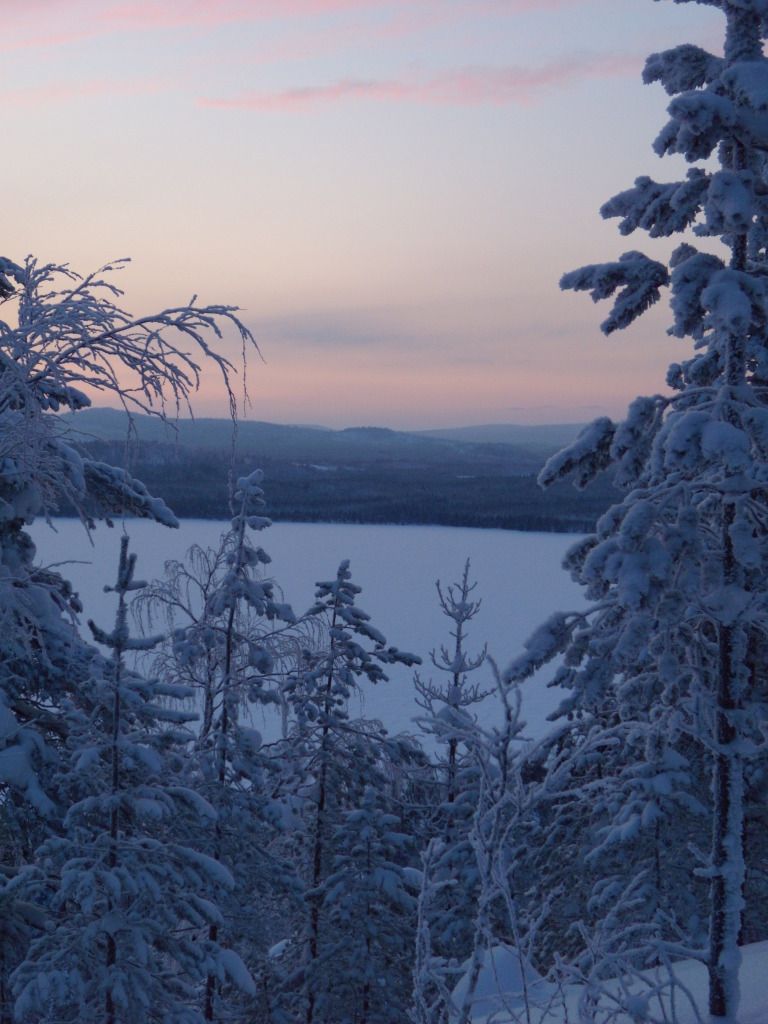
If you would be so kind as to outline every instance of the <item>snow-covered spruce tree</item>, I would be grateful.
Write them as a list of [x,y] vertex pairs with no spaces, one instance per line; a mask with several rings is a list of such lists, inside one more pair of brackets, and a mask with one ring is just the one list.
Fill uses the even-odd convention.
[[424,680],[417,672],[414,678],[418,704],[427,714],[420,719],[421,726],[448,747],[444,771],[445,798],[448,804],[454,803],[459,795],[458,775],[460,738],[451,731],[451,722],[457,717],[461,728],[465,723],[464,710],[482,701],[491,691],[484,691],[468,677],[483,665],[487,654],[487,645],[477,655],[470,655],[465,648],[468,624],[478,615],[482,601],[472,596],[478,584],[469,581],[470,562],[467,558],[460,580],[444,589],[440,581],[436,582],[439,604],[444,615],[451,620],[450,641],[430,653],[430,660],[434,668],[449,678],[442,684]]
[[[474,752],[479,730],[471,709],[492,693],[492,687],[484,691],[472,675],[486,663],[487,650],[485,646],[475,655],[467,650],[468,626],[479,612],[481,601],[473,596],[478,584],[470,581],[470,563],[467,559],[460,580],[444,588],[439,580],[436,585],[441,610],[450,621],[450,640],[429,654],[432,665],[443,676],[436,681],[415,674],[416,701],[423,711],[418,720],[420,729],[438,743],[435,765],[436,791],[424,843],[430,842],[430,873],[437,890],[429,902],[430,916],[429,924],[433,954],[445,958],[447,971],[451,960],[457,969],[470,953],[473,941],[473,919],[479,878],[476,859],[468,841],[477,804],[479,779],[477,762]],[[449,883],[442,887],[437,885],[442,879]]]
[[[470,875],[467,867],[455,877],[445,872],[439,840],[431,840],[424,855],[421,893],[419,898],[412,1018],[418,1024],[442,1024],[451,1021],[467,1024],[478,1014],[490,1014],[489,1020],[530,1021],[534,1009],[545,997],[552,1009],[552,992],[526,990],[535,973],[530,965],[539,927],[550,911],[550,894],[537,887],[535,903],[530,911],[518,890],[518,862],[522,861],[530,831],[529,818],[538,816],[538,786],[525,781],[520,692],[504,683],[494,663],[489,659],[502,714],[498,725],[484,727],[477,723],[465,730],[462,739],[467,748],[464,761],[473,764],[472,784],[473,812],[461,840],[469,852],[462,858],[474,864],[469,891],[454,900],[466,919],[463,926],[471,933],[461,964],[449,965],[434,940],[440,937],[434,922],[441,919],[434,909],[454,887],[462,889]],[[513,966],[524,987],[514,1008],[502,999],[494,1001],[478,994],[481,975],[490,976],[499,957]]]
[[[0,323],[0,637],[0,812],[3,836],[0,879],[11,877],[28,858],[60,811],[48,782],[66,733],[59,709],[72,693],[88,682],[92,652],[73,624],[79,605],[69,584],[58,573],[35,565],[35,548],[24,526],[59,509],[74,508],[86,522],[115,513],[148,517],[172,527],[177,524],[171,512],[124,471],[82,457],[64,435],[55,414],[62,410],[78,411],[91,403],[85,390],[162,417],[168,402],[173,410],[185,405],[198,384],[200,357],[214,361],[228,385],[232,365],[209,345],[230,324],[246,346],[253,341],[232,307],[190,305],[167,309],[149,316],[134,317],[117,304],[121,293],[108,278],[120,262],[82,278],[65,266],[42,265],[30,257],[23,266],[0,259],[0,296],[6,315]],[[11,962],[4,953],[2,971]]]
[[[554,960],[568,968],[566,976],[588,984],[591,994],[601,993],[603,1014],[615,1003],[615,977],[623,971],[628,982],[621,991],[629,1001],[631,988],[645,987],[644,1000],[654,998],[649,978],[638,973],[642,968],[655,967],[662,971],[655,991],[671,994],[676,980],[668,972],[669,960],[692,948],[701,952],[706,936],[706,881],[694,875],[699,862],[690,841],[706,833],[707,782],[695,747],[682,737],[676,746],[667,742],[654,724],[611,715],[605,722],[597,711],[580,712],[526,752],[519,767],[531,799],[531,813],[516,825],[516,851],[510,861],[518,903],[527,918],[534,915],[544,890],[551,910],[536,932],[535,965],[548,970]],[[690,761],[677,747],[688,750]]]
[[304,662],[287,686],[295,724],[290,738],[295,756],[301,760],[307,823],[304,841],[306,861],[306,917],[302,931],[302,964],[297,976],[302,979],[304,1002],[302,1015],[307,1024],[316,1020],[335,1021],[332,993],[333,981],[327,970],[328,924],[323,901],[325,881],[333,867],[333,835],[344,810],[358,805],[368,784],[380,776],[377,767],[387,735],[379,723],[350,718],[348,705],[363,678],[374,684],[387,680],[383,665],[399,663],[412,666],[421,660],[386,644],[384,635],[370,623],[370,616],[355,604],[361,588],[352,582],[348,560],[341,563],[334,580],[317,583],[316,601],[309,614],[326,619],[326,641],[321,649],[307,651]]
[[[717,166],[693,167],[684,181],[661,185],[645,177],[602,207],[604,217],[619,217],[622,234],[641,228],[654,237],[667,237],[691,227],[696,235],[722,240],[721,254],[701,251],[687,241],[673,251],[668,267],[633,250],[614,263],[586,267],[564,276],[562,287],[589,290],[595,300],[619,294],[603,329],[607,333],[627,326],[657,300],[663,287],[671,286],[672,336],[694,339],[694,356],[671,366],[666,380],[673,393],[635,399],[622,425],[599,419],[542,471],[543,484],[571,474],[581,484],[611,465],[627,497],[602,518],[595,534],[569,554],[569,565],[593,602],[584,614],[554,617],[530,644],[528,654],[513,666],[509,675],[519,679],[562,650],[567,660],[556,680],[573,691],[563,710],[603,721],[638,721],[641,733],[652,731],[671,749],[697,744],[711,764],[711,843],[702,872],[710,881],[708,947],[701,953],[709,969],[711,1017],[733,1021],[738,1005],[738,946],[745,896],[744,824],[752,783],[764,767],[766,719],[767,564],[768,402],[768,163],[768,63],[762,51],[768,27],[767,0],[701,0],[723,11],[726,28],[723,57],[687,44],[649,57],[644,74],[646,82],[659,81],[671,96],[670,119],[654,144],[658,154],[680,153],[693,163],[717,155]],[[647,791],[640,826],[654,821],[655,794]]]
[[[269,792],[276,784],[269,776],[279,769],[262,750],[261,736],[254,727],[253,712],[268,703],[279,705],[279,663],[287,629],[293,630],[297,622],[290,607],[276,598],[274,581],[262,575],[271,558],[251,537],[271,524],[264,510],[261,470],[237,480],[232,500],[237,511],[217,550],[192,548],[186,563],[167,563],[167,579],[152,584],[140,595],[135,610],[149,628],[157,617],[164,619],[171,631],[154,666],[164,677],[194,689],[203,712],[188,770],[195,787],[218,812],[213,830],[201,834],[195,847],[225,864],[237,881],[230,896],[220,901],[224,919],[210,924],[209,938],[235,948],[249,961],[265,943],[263,914],[258,904],[267,891],[285,889],[291,873],[289,866],[275,862],[269,854],[271,803]],[[207,978],[204,1012],[205,1020],[217,1020],[234,1012],[214,973]]]
[[327,969],[332,975],[325,1019],[332,1021],[353,1021],[357,1024],[391,1024],[405,1019],[410,995],[411,964],[413,953],[413,924],[416,903],[409,866],[415,859],[413,839],[398,830],[398,817],[387,810],[387,798],[381,787],[367,785],[357,806],[344,812],[332,838],[334,855],[332,869],[323,886],[321,915],[326,918],[329,938],[324,958]]
[[215,860],[178,841],[180,819],[189,819],[188,829],[213,828],[217,812],[178,776],[184,759],[175,752],[191,738],[184,724],[195,715],[172,709],[164,701],[184,698],[190,693],[172,684],[142,678],[126,667],[125,653],[150,648],[157,638],[131,639],[127,623],[127,596],[144,585],[134,578],[136,555],[128,555],[128,537],[122,537],[117,582],[118,607],[113,630],[107,633],[90,623],[95,639],[111,651],[110,658],[92,657],[90,687],[67,707],[68,737],[57,790],[72,801],[64,819],[64,834],[46,840],[36,855],[37,867],[27,871],[28,887],[53,890],[46,903],[51,924],[35,939],[13,978],[18,1020],[135,1024],[158,1019],[192,1024],[203,1019],[198,996],[206,976],[228,977],[251,993],[256,990],[240,958],[231,950],[223,950],[209,930],[222,919],[214,901],[217,892],[233,887],[232,876]]

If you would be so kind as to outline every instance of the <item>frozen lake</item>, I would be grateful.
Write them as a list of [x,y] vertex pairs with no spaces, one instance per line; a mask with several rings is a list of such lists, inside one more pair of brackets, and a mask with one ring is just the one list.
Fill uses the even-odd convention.
[[[581,592],[560,567],[562,556],[576,539],[571,535],[415,526],[391,526],[278,523],[260,535],[260,542],[272,557],[271,573],[298,614],[311,605],[315,581],[334,578],[340,560],[350,558],[353,580],[364,589],[358,601],[390,643],[423,657],[422,676],[438,678],[427,663],[430,650],[448,641],[449,620],[440,612],[434,585],[437,578],[447,585],[460,577],[467,556],[483,605],[471,628],[468,649],[472,652],[487,642],[490,653],[503,668],[518,652],[531,630],[554,611],[582,607]],[[39,522],[32,531],[41,564],[67,563],[59,569],[75,585],[84,603],[86,616],[109,629],[115,598],[102,592],[104,584],[114,582],[122,525],[109,529],[100,525],[93,535],[93,545],[78,520],[57,520],[53,529]],[[177,531],[147,521],[131,520],[124,524],[138,558],[138,576],[147,579],[161,576],[165,559],[180,559],[192,543],[215,546],[226,524],[207,520],[184,520]],[[366,687],[364,714],[381,719],[391,732],[412,731],[415,707],[411,671],[394,665],[388,683]],[[545,716],[558,704],[558,695],[545,686],[549,674],[525,684],[524,713],[530,736],[540,736],[546,730]],[[480,712],[485,721],[493,718],[494,710],[487,701]],[[474,675],[482,683],[484,668]]]

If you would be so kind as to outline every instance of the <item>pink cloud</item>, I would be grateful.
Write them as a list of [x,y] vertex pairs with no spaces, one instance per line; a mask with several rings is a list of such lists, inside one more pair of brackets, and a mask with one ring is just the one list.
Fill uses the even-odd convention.
[[52,47],[76,43],[102,34],[93,21],[93,11],[90,0],[38,0],[5,0],[2,7],[3,29],[0,45],[0,51],[9,52],[39,47]]
[[[363,47],[377,48],[383,43],[398,42],[410,36],[427,35],[433,40],[437,31],[458,25],[463,32],[465,23],[477,24],[477,9],[469,9],[458,1],[454,3],[444,3],[437,10],[415,4],[410,7],[390,5],[384,16],[371,19],[360,18],[330,19],[321,23],[310,21],[300,22],[278,36],[277,40],[254,38],[246,54],[226,54],[227,67],[231,67],[233,60],[250,68],[269,64],[311,60],[325,55],[352,50],[358,55]],[[219,52],[208,57],[208,63],[221,67],[222,57]],[[200,58],[196,56],[196,69],[200,68]],[[199,75],[195,74],[195,82],[199,82]]]
[[390,11],[398,8],[407,14],[429,12],[441,18],[447,11],[475,14],[479,11],[505,15],[558,9],[571,6],[583,6],[585,0],[215,0],[127,0],[105,7],[98,5],[99,19],[108,24],[147,28],[156,27],[207,26],[243,21],[311,16],[345,12],[360,13],[370,10]]
[[235,23],[301,18],[337,14],[358,15],[377,10],[389,15],[393,33],[412,31],[464,18],[476,18],[480,15],[513,15],[579,5],[585,0],[214,0],[114,0],[110,3],[103,0],[3,0],[3,37],[0,48],[4,52],[19,49],[67,45],[122,31],[148,31],[178,28],[207,29]]
[[[105,3],[101,0],[3,0],[3,34],[0,46],[2,52],[69,45],[120,32],[190,28],[202,29],[242,22],[347,12],[381,6],[383,0],[214,0],[131,0],[124,2]],[[387,6],[398,6],[406,0],[387,0]]]
[[[134,0],[130,2],[113,5],[100,11],[99,18],[106,25],[130,28],[205,27],[247,21],[319,15],[382,7],[384,0],[217,0],[216,4],[208,0],[186,0],[182,3],[177,0]],[[406,0],[394,0],[398,5],[403,4]],[[387,0],[390,7],[393,0]]]
[[606,78],[637,73],[642,65],[640,57],[607,55],[571,58],[537,68],[471,68],[447,72],[427,80],[412,79],[366,80],[348,79],[317,86],[298,87],[274,92],[251,91],[232,98],[204,98],[199,101],[203,106],[227,109],[245,109],[257,111],[295,111],[348,100],[361,99],[461,105],[501,105],[509,103],[528,103],[547,90],[590,78]]

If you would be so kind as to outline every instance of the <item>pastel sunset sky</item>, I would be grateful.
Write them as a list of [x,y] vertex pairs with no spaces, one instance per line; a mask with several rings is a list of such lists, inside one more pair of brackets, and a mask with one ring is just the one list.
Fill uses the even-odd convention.
[[[665,120],[666,97],[659,86],[642,86],[639,74],[647,53],[687,41],[720,51],[721,18],[706,6],[647,0],[2,0],[0,107],[3,145],[3,255],[19,261],[28,253],[88,271],[115,257],[133,257],[121,280],[127,307],[139,313],[190,299],[237,304],[258,340],[265,362],[252,365],[250,418],[341,426],[365,423],[407,428],[498,422],[565,422],[621,413],[635,395],[660,390],[667,363],[687,353],[687,343],[666,337],[669,314],[661,305],[623,334],[604,339],[597,328],[607,312],[582,295],[561,294],[556,284],[563,271],[640,247],[653,256],[667,248],[643,237],[624,239],[597,215],[601,203],[643,174],[672,180],[682,168],[653,154],[650,144]],[[226,415],[220,387],[211,373],[194,405],[198,415]]]

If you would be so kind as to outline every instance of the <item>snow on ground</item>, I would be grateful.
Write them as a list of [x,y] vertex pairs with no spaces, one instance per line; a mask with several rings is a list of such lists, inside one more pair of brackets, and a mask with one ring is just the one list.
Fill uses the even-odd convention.
[[[349,557],[354,581],[364,588],[358,601],[390,643],[428,659],[429,650],[449,641],[447,620],[438,609],[435,580],[447,584],[460,578],[466,557],[472,560],[472,577],[479,582],[475,594],[483,599],[482,609],[470,628],[469,649],[476,652],[485,642],[501,667],[518,654],[529,633],[554,611],[582,607],[581,592],[560,567],[563,554],[577,538],[569,535],[438,527],[313,524],[276,524],[261,535],[260,542],[273,558],[271,570],[297,613],[311,606],[315,581],[332,579],[341,560]],[[31,530],[43,564],[70,562],[60,568],[80,592],[85,606],[84,622],[89,616],[108,629],[114,601],[103,594],[103,585],[115,579],[121,529],[99,526],[93,535],[93,547],[78,520],[56,520],[54,530],[40,522]],[[132,520],[125,524],[138,557],[137,576],[146,579],[161,575],[164,560],[182,557],[190,544],[216,545],[225,523],[202,520],[185,520],[177,531],[150,522]],[[363,713],[382,720],[391,732],[411,731],[416,713],[411,670],[395,665],[389,682],[367,690]],[[541,736],[546,729],[546,716],[560,701],[555,691],[545,688],[546,677],[526,683],[524,710],[529,736]],[[489,700],[481,709],[480,718],[493,722],[495,711]],[[421,674],[435,678],[439,675],[425,664]],[[490,674],[484,669],[480,682],[489,684]]]
[[[475,991],[471,1020],[473,1024],[574,1024],[582,1019],[579,1015],[579,1005],[585,994],[583,985],[568,985],[561,988],[542,978],[510,946],[496,946],[485,958]],[[589,1018],[597,1024],[636,1024],[647,1021],[675,1024],[696,1024],[707,1021],[707,974],[705,966],[698,961],[686,960],[673,965],[677,985],[673,1013],[669,998],[665,998],[662,1005],[652,997],[643,1013],[644,1002],[637,984],[632,987],[639,994],[634,1006],[638,1013],[620,1012],[611,997],[620,990],[617,981],[606,984],[607,996],[600,1004],[605,1008]],[[741,995],[737,1024],[768,1024],[768,941],[743,947],[740,977]],[[458,983],[453,993],[454,1004],[460,1009],[467,990],[466,976]],[[644,976],[653,984],[653,972],[644,972]]]

